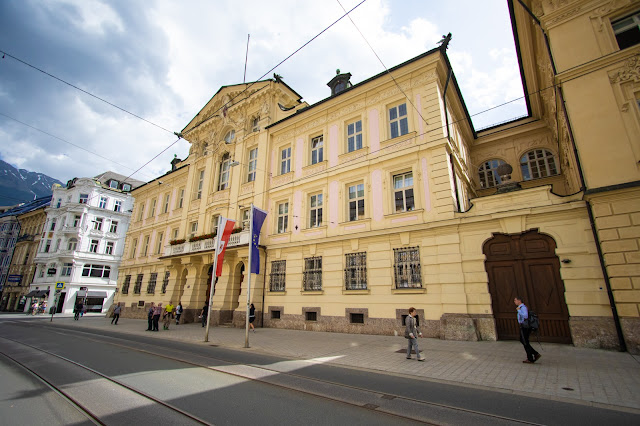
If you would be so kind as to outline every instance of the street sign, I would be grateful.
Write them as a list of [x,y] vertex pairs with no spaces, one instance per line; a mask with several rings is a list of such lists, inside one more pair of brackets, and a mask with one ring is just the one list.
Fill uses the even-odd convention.
[[56,285],[56,290],[61,290],[65,288],[65,283],[63,282],[57,282]]
[[22,275],[9,275],[7,281],[10,282],[20,282],[22,278]]

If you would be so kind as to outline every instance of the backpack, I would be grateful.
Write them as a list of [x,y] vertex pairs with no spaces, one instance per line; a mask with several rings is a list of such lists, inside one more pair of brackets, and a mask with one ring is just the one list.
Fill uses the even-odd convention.
[[527,322],[530,329],[535,332],[539,329],[539,320],[538,316],[535,312],[529,311],[528,316]]

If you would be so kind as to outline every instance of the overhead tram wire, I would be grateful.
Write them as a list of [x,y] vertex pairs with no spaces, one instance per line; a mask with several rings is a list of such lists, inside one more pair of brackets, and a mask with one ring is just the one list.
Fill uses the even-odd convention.
[[[276,69],[281,65],[288,60],[313,41],[332,27],[368,0],[362,0],[360,2],[347,12],[324,29],[309,40],[261,76],[255,81],[251,83],[243,90],[224,104],[209,116],[205,118],[186,133],[188,133],[192,131],[209,120],[215,117],[219,111],[223,109],[228,104],[248,90],[254,85]],[[251,93],[248,97],[252,95]]]
[[[424,123],[428,125],[428,123],[419,110],[394,77],[367,39],[364,35],[351,17],[352,16],[348,16],[349,19],[370,49],[376,57],[394,83],[420,117]],[[345,13],[346,11],[340,0],[336,0]]]
[[53,134],[26,123],[8,115],[0,111],[0,115],[5,117],[16,122],[46,135],[53,138],[61,141],[86,152],[89,153],[109,162],[129,170],[135,170],[130,167],[103,156],[97,153],[87,149],[81,146],[64,139]]
[[173,134],[175,133],[153,122],[127,110],[92,93],[62,79],[56,76],[9,53],[2,50],[0,50],[0,53],[9,57],[23,64],[44,74],[69,86],[84,93],[109,105],[121,111],[156,127],[164,131]]

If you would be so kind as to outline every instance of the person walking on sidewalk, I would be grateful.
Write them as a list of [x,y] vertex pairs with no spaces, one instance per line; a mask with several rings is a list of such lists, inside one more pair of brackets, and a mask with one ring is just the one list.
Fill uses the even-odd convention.
[[174,318],[174,314],[175,308],[171,300],[165,307],[165,311],[168,315],[170,319],[172,319]]
[[415,317],[416,311],[415,307],[409,307],[409,314],[405,320],[406,327],[405,332],[405,336],[408,340],[407,356],[406,357],[407,359],[411,359],[411,354],[412,348],[414,349],[417,357],[418,361],[423,361],[426,359],[421,354],[418,347],[418,343],[417,338],[422,337],[422,333],[418,330]]
[[253,323],[255,319],[255,308],[253,303],[251,303],[249,311],[249,324],[251,329],[255,332],[255,329]]
[[181,304],[181,302],[179,302],[176,308],[176,325],[179,325],[180,318],[182,314],[183,310],[183,308]]
[[74,320],[79,320],[80,315],[84,307],[81,301],[78,301],[75,306],[74,313]]
[[165,330],[169,330],[169,326],[172,318],[171,315],[172,309],[173,311],[173,307],[171,304],[171,312],[169,309],[170,304],[164,307],[163,320],[163,329]]
[[531,330],[528,324],[528,309],[520,297],[514,297],[514,303],[517,307],[517,318],[520,330],[520,341],[523,345],[527,355],[527,359],[522,362],[524,363],[531,364],[536,362],[541,356],[530,344],[529,337]]
[[162,302],[158,303],[154,309],[153,316],[153,331],[159,331],[159,323],[160,317],[163,313]]
[[114,320],[117,326],[120,315],[121,309],[120,303],[117,303],[114,309],[113,314],[113,318],[111,322],[111,324],[114,324]]
[[153,315],[155,310],[155,306],[154,302],[151,302],[148,312],[148,329],[147,327],[146,331],[152,331],[153,329]]
[[202,327],[206,327],[205,326],[207,322],[207,319],[209,311],[209,305],[207,301],[201,311],[200,317],[202,321]]

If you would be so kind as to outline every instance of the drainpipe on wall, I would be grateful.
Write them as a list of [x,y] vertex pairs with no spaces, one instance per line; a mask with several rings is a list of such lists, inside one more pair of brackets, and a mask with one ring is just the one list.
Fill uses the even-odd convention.
[[265,312],[264,310],[266,282],[267,278],[266,274],[267,254],[266,247],[263,248],[264,252],[264,267],[263,271],[264,276],[263,283],[262,304],[262,314],[261,312],[262,319],[261,324],[261,328],[264,328],[264,316]]
[[[591,203],[587,200],[586,205],[589,217],[591,228],[596,245],[598,255],[603,275],[616,330],[618,337],[621,351],[626,351],[627,347],[622,330],[620,320],[615,302],[613,291],[611,287],[610,280],[606,267],[606,263],[602,252],[601,245],[592,209]],[[577,147],[574,140],[572,128],[561,87],[557,87],[556,90],[560,97],[560,102],[567,125],[569,135],[569,139],[573,148],[581,185],[581,190],[586,193],[587,189]],[[536,23],[542,32],[554,75],[557,76],[557,72],[550,45],[547,35],[542,27],[539,19],[533,13],[521,0],[517,0]]]

